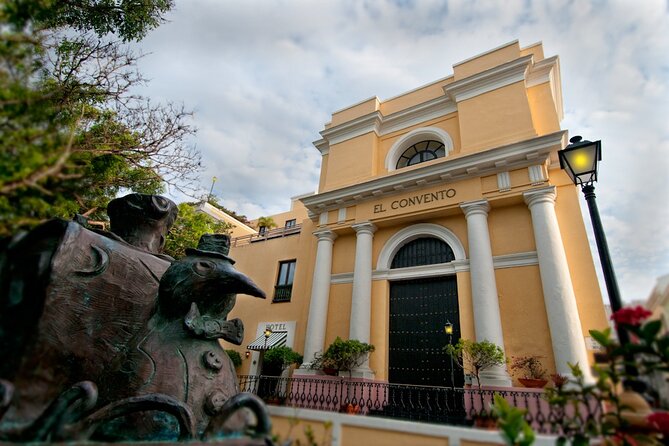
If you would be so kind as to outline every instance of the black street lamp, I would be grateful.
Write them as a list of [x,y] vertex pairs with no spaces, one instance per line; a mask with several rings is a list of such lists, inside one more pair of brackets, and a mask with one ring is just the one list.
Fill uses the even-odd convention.
[[[619,290],[612,264],[606,239],[595,198],[595,189],[593,184],[597,179],[597,171],[598,163],[601,159],[601,141],[594,142],[583,140],[581,136],[575,136],[570,139],[570,144],[558,153],[561,168],[565,170],[576,186],[580,185],[587,203],[593,227],[594,233],[612,312],[615,312],[622,308],[622,304]],[[625,331],[617,328],[617,334],[621,345],[626,344],[629,339]]]
[[[449,334],[449,345],[452,345],[453,325],[450,321],[447,321],[444,326],[444,331],[448,336]],[[449,355],[450,357],[450,367],[451,383],[451,387],[455,387],[454,378],[454,372],[453,355]]]
[[265,342],[265,350],[267,350],[267,344],[268,340],[272,333],[272,330],[268,327],[267,326],[264,332]]

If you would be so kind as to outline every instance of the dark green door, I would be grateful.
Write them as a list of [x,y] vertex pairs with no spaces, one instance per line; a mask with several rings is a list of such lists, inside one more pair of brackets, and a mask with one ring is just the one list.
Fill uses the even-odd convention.
[[389,358],[389,382],[395,383],[434,386],[463,387],[463,372],[442,349],[449,343],[449,337],[444,330],[445,322],[450,321],[453,325],[452,343],[456,343],[460,336],[459,312],[456,277],[452,276],[391,282],[390,293]]

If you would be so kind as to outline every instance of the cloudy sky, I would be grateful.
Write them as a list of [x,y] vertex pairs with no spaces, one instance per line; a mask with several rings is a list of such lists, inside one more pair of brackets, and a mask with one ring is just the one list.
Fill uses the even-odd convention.
[[565,111],[563,128],[592,140],[602,139],[603,157],[596,194],[624,300],[646,299],[659,276],[669,273],[669,21],[669,4],[662,0],[594,1],[582,0],[460,0],[349,0],[277,0],[271,1],[177,0],[175,9],[167,15],[168,22],[147,36],[140,46],[147,54],[139,68],[151,81],[145,93],[155,100],[182,102],[195,111],[194,123],[199,130],[192,142],[201,150],[206,168],[202,175],[202,190],[207,191],[214,175],[218,178],[214,191],[224,205],[252,218],[288,210],[289,197],[316,190],[320,164],[320,153],[312,146],[332,112],[374,95],[382,100],[451,74],[455,63],[518,38],[521,48],[542,40],[546,56],[560,55]]

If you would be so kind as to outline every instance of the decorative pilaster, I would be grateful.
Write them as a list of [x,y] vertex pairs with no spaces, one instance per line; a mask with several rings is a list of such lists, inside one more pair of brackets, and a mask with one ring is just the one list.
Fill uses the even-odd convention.
[[572,375],[567,363],[579,363],[587,378],[590,372],[586,349],[571,279],[555,210],[556,188],[552,186],[525,192],[524,198],[531,212],[532,221],[545,303],[557,372],[564,375]]
[[[487,218],[490,207],[486,199],[464,203],[460,205],[466,216],[469,248],[471,284],[476,340],[481,341],[486,340],[495,344],[504,349],[504,344],[498,297]],[[481,372],[481,384],[511,387],[511,380],[505,366],[499,366]]]
[[308,369],[313,360],[316,353],[323,350],[324,346],[325,334],[329,299],[333,244],[338,235],[329,230],[321,230],[313,233],[318,239],[317,248],[308,318],[304,354],[304,362],[300,369]]
[[[372,251],[373,235],[377,228],[369,222],[351,225],[356,232],[356,247],[352,291],[349,339],[354,339],[362,342],[369,343],[370,339],[371,315],[371,294],[372,272]],[[374,375],[368,365],[368,360],[359,367],[352,371],[354,376],[373,379]]]

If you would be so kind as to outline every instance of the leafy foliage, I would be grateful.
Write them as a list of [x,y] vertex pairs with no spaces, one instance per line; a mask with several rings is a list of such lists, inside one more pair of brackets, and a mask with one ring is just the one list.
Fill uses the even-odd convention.
[[492,406],[493,415],[497,418],[497,425],[501,431],[500,433],[506,444],[510,446],[530,446],[535,440],[535,435],[533,430],[524,418],[526,410],[517,408],[510,405],[508,401],[496,393],[494,396],[494,402]]
[[631,445],[640,443],[651,444],[669,440],[669,426],[660,425],[656,420],[669,420],[669,412],[655,412],[648,417],[645,430],[633,425],[628,418],[629,411],[634,409],[628,405],[629,397],[642,391],[645,386],[640,379],[657,371],[664,372],[669,371],[669,333],[661,333],[661,321],[645,321],[651,313],[641,307],[624,308],[613,314],[612,318],[619,329],[626,331],[632,340],[622,345],[611,337],[612,332],[610,328],[600,331],[590,331],[590,335],[603,347],[607,362],[594,368],[595,383],[588,382],[578,364],[570,366],[574,378],[548,392],[549,401],[552,406],[567,413],[575,408],[600,407],[604,408],[604,413],[597,417],[588,417],[584,420],[572,417],[562,417],[557,420],[560,429],[563,433],[560,444],[588,445],[591,439],[602,437],[607,443],[626,445]]
[[187,122],[190,114],[181,107],[172,105],[158,106],[132,93],[132,89],[144,81],[136,69],[137,56],[116,40],[100,37],[112,33],[126,41],[140,38],[162,21],[161,16],[172,4],[171,0],[150,0],[139,2],[128,0],[9,0],[0,5],[0,20],[6,25],[0,28],[0,203],[0,236],[31,227],[53,216],[70,217],[76,212],[95,219],[105,219],[104,205],[123,190],[158,194],[167,184],[186,189],[195,181],[199,168],[199,154],[182,142],[194,131]]
[[331,368],[340,371],[350,371],[364,362],[368,354],[375,350],[375,346],[355,340],[343,340],[338,336],[324,353],[316,355],[315,359],[312,363],[312,368],[317,369]]
[[263,357],[263,364],[269,368],[280,373],[281,371],[292,364],[301,364],[303,360],[303,356],[294,351],[290,347],[284,346],[278,346],[270,349],[266,351]]
[[200,238],[203,234],[221,233],[229,233],[233,225],[219,221],[204,213],[196,211],[196,204],[190,203],[182,203],[178,205],[179,212],[178,217],[166,238],[164,253],[176,258],[184,257],[186,248],[195,248]]
[[240,353],[235,350],[230,349],[226,349],[225,351],[232,362],[235,368],[241,367],[242,363],[242,359]]
[[480,372],[495,366],[500,366],[505,364],[505,356],[503,350],[495,344],[486,340],[478,342],[460,338],[456,345],[450,344],[444,347],[446,353],[453,357],[457,364],[462,368],[473,374],[480,388]]
[[539,379],[544,379],[547,373],[547,372],[540,360],[543,357],[536,355],[528,355],[526,356],[512,357],[510,368],[512,371],[517,372],[520,376],[520,378]]
[[262,216],[257,219],[256,224],[258,228],[263,228],[263,227],[267,230],[277,227],[277,225],[273,219],[272,217],[266,217]]

